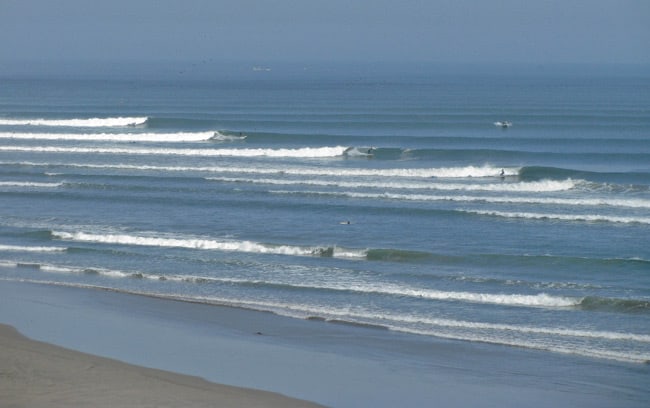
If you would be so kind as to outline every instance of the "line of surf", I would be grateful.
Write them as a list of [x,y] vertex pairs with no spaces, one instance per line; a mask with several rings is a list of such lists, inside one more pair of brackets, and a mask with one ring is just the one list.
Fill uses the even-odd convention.
[[[526,333],[527,327],[519,327],[512,325],[504,325],[500,330],[497,326],[490,328],[501,332],[496,335],[484,332],[491,327],[472,327],[475,323],[440,319],[441,325],[431,324],[429,328],[413,327],[405,316],[364,310],[358,307],[348,308],[314,307],[309,305],[238,299],[237,300],[205,296],[178,298],[178,300],[197,301],[212,304],[226,305],[264,311],[270,311],[277,314],[295,318],[316,318],[331,322],[346,322],[360,326],[377,327],[399,332],[459,340],[503,345],[585,356],[593,358],[600,358],[646,365],[650,359],[650,355],[642,352],[621,352],[603,348],[590,347],[577,343],[553,340],[546,338],[537,340],[512,338],[508,333],[517,332]],[[607,332],[593,332],[602,340],[640,341],[646,343],[646,335],[631,334],[632,338],[624,339],[625,333]],[[555,339],[569,335],[564,329],[548,329],[549,333],[544,333],[545,328],[538,328],[538,334],[546,334]],[[445,327],[463,330],[459,332],[441,331]],[[573,336],[569,337],[591,337],[589,336]],[[587,334],[583,332],[574,334]]]
[[[468,329],[503,331],[517,333],[527,333],[569,337],[577,337],[621,341],[632,341],[644,343],[650,343],[650,335],[646,334],[627,333],[607,331],[544,327],[495,323],[475,322],[425,316],[368,313],[360,314],[355,312],[356,318],[398,322],[412,324],[425,324],[429,326],[435,326]],[[249,280],[238,278],[196,276],[192,275],[164,275],[97,268],[61,266],[49,264],[37,264],[40,271],[52,273],[85,275],[100,275],[117,278],[132,278],[147,279],[157,281],[170,281],[200,283],[212,283],[271,285],[286,286],[318,289],[323,288],[306,284],[261,280]],[[539,302],[537,296],[529,297],[535,299],[533,304],[526,302],[525,306],[565,307],[578,305],[580,300],[564,297],[547,297],[547,301]],[[331,310],[326,314],[330,317],[344,317],[349,311],[342,311],[336,312]],[[335,288],[327,287],[329,289],[357,291],[353,286],[341,285]],[[19,263],[2,261],[2,267],[18,267]],[[500,301],[498,304],[522,306],[518,303],[505,303]],[[402,292],[390,291],[391,294],[403,294]],[[51,248],[47,250],[61,250],[66,248]],[[421,294],[412,294],[417,297],[422,298]],[[318,309],[319,313],[326,312],[322,309]]]
[[[4,162],[1,164],[12,164],[28,166],[63,166],[67,167],[145,171],[194,172],[256,174],[273,175],[320,176],[345,177],[379,177],[422,178],[466,178],[499,177],[501,168],[489,166],[479,167],[474,166],[439,168],[402,168],[380,169],[356,168],[312,167],[274,167],[270,166],[258,167],[218,166],[166,166],[144,165],[114,164],[70,163],[54,163],[20,162],[16,163]],[[518,168],[509,168],[506,174],[511,175],[517,175]],[[11,147],[6,147],[6,151],[11,151]],[[234,151],[246,151],[241,148]],[[254,151],[260,149],[250,149]]]
[[[265,311],[293,318],[321,320],[328,322],[348,322],[355,325],[373,328],[381,328],[399,332],[457,340],[487,343],[542,350],[566,354],[572,354],[639,364],[647,364],[650,360],[650,355],[643,352],[627,352],[594,347],[590,344],[576,344],[559,341],[548,341],[559,336],[582,337],[595,337],[602,340],[639,341],[646,343],[645,335],[610,332],[593,332],[593,336],[582,336],[580,332],[572,334],[562,332],[566,329],[559,329],[532,328],[542,334],[548,334],[550,338],[542,340],[527,340],[513,338],[506,333],[513,331],[526,333],[527,328],[507,325],[502,328],[485,326],[482,331],[479,325],[491,325],[486,323],[454,321],[441,319],[439,327],[465,328],[469,330],[481,330],[480,334],[473,331],[451,332],[441,331],[434,326],[429,328],[411,327],[402,315],[396,316],[370,312],[356,307],[344,309],[300,304],[294,304],[238,298],[234,299],[210,296],[185,296],[166,293],[137,291],[117,288],[101,285],[55,281],[39,279],[12,278],[0,277],[2,281],[35,283],[49,285],[115,291],[135,295],[154,297],[173,300],[243,308],[252,310]],[[496,336],[483,331],[489,329],[504,331],[506,335]],[[140,278],[139,274],[132,272],[131,277]],[[94,273],[94,270],[87,270],[83,273]]]
[[308,147],[302,148],[295,148],[265,149],[261,148],[219,149],[208,148],[204,149],[188,148],[189,149],[167,148],[120,148],[98,147],[87,148],[81,147],[29,146],[0,146],[0,151],[11,152],[54,153],[89,154],[137,155],[164,155],[210,157],[218,157],[222,156],[237,157],[261,157],[284,158],[319,158],[338,157],[342,156],[346,148],[341,146],[312,148]]
[[530,340],[516,339],[485,334],[446,332],[441,332],[440,330],[411,328],[398,326],[387,325],[386,327],[391,330],[405,333],[429,336],[454,340],[468,341],[531,349],[541,350],[563,354],[577,355],[592,358],[604,359],[637,364],[648,364],[650,361],[650,354],[646,352],[638,352],[616,351],[604,347],[600,348],[592,344],[574,344],[563,342],[548,341],[548,339],[538,340]]
[[650,224],[650,217],[639,217],[631,216],[627,217],[596,214],[568,214],[546,213],[511,212],[478,210],[462,210],[463,212],[475,214],[508,218],[514,218],[538,220],[580,221],[581,222],[606,222],[630,224]]
[[257,280],[253,281],[235,278],[221,278],[216,280],[223,282],[244,284],[249,283],[297,287],[302,288],[352,292],[370,294],[406,297],[440,301],[458,301],[474,303],[502,305],[508,306],[562,308],[578,306],[583,299],[563,296],[554,296],[543,293],[530,295],[518,294],[497,294],[468,292],[446,291],[386,283],[354,282],[342,282],[338,283],[332,282],[288,282],[269,280]]
[[30,246],[8,245],[0,245],[0,251],[13,252],[42,252],[46,253],[51,252],[63,252],[68,249],[65,247],[38,246]]
[[50,188],[54,188],[61,187],[64,183],[56,182],[29,182],[7,181],[0,181],[0,187],[27,187]]
[[90,128],[97,127],[127,127],[140,126],[146,124],[149,118],[147,117],[111,117],[97,118],[77,118],[69,119],[21,118],[0,118],[0,125],[11,126],[36,126],[59,127],[86,127]]
[[421,323],[443,327],[462,328],[514,332],[529,334],[529,333],[568,337],[577,337],[598,339],[620,341],[632,341],[644,343],[650,343],[650,335],[642,334],[616,332],[608,331],[571,329],[563,328],[540,327],[521,325],[475,322],[437,318],[431,318],[423,316],[389,316],[396,321],[397,319],[411,323]]
[[213,140],[218,140],[227,141],[227,136],[214,131],[208,132],[188,132],[166,133],[85,133],[81,134],[77,133],[29,133],[7,132],[0,132],[0,139],[29,140],[48,140],[63,141],[67,140],[84,141],[105,141],[128,142],[195,142]]
[[[338,196],[363,199],[382,199],[412,201],[440,201],[463,202],[478,202],[498,204],[535,204],[552,205],[575,206],[603,206],[633,208],[650,209],[650,200],[638,199],[618,199],[596,198],[562,198],[540,197],[474,196],[460,195],[456,196],[444,195],[402,194],[384,192],[384,193],[331,192],[326,191],[271,191],[276,194],[310,194],[319,195]],[[587,216],[587,220],[601,216]],[[612,217],[612,219],[624,219],[627,217]],[[553,218],[549,216],[542,216],[538,218]],[[502,213],[505,214],[516,214],[514,213]],[[639,218],[641,221],[645,218]]]
[[375,180],[352,182],[333,180],[319,180],[309,179],[295,180],[262,178],[254,179],[248,178],[208,177],[207,180],[220,182],[280,185],[307,185],[333,187],[356,188],[399,189],[415,190],[420,189],[450,191],[483,191],[506,192],[552,192],[570,190],[581,182],[569,179],[560,181],[546,180],[534,182],[499,183],[475,183],[469,184],[428,182],[395,182],[391,183],[381,182]]
[[[233,284],[250,284],[351,292],[389,296],[410,297],[420,299],[502,305],[508,306],[562,308],[578,306],[583,299],[561,296],[554,296],[543,293],[529,295],[519,294],[499,294],[445,291],[385,283],[357,282],[329,282],[285,281],[270,279],[254,280],[231,278],[198,277],[174,275],[159,275],[143,273],[106,273],[93,269],[94,272],[116,277],[137,277],[158,280],[179,280],[199,283],[212,282]],[[282,254],[287,255],[311,256],[318,254],[318,250],[311,248],[292,247],[286,246],[272,247],[250,242],[228,242],[209,240],[186,240],[159,238],[151,238],[122,235],[97,235],[82,233],[71,233],[53,232],[53,237],[68,240],[128,245],[138,245],[200,249],[213,249],[229,251]],[[58,268],[58,272],[81,272],[75,269]],[[89,273],[85,268],[82,272]]]
[[[359,308],[354,309],[334,308],[312,308],[303,304],[304,316],[313,315],[320,316],[330,319],[337,319],[352,318],[358,321],[386,324],[393,327],[404,326],[404,324],[421,324],[432,326],[465,329],[499,331],[528,334],[540,334],[544,335],[617,341],[632,341],[642,343],[650,343],[650,335],[645,334],[592,330],[571,329],[559,327],[548,327],[479,322],[441,318],[409,314],[398,314],[380,311],[369,311]],[[264,303],[265,306],[280,308],[290,306],[282,303]]]
[[59,232],[53,231],[51,236],[61,240],[107,244],[182,248],[202,250],[214,250],[230,252],[239,252],[299,256],[317,256],[365,259],[367,250],[355,250],[332,247],[281,245],[266,244],[244,240],[224,240],[201,238],[174,238],[121,234],[95,234],[83,232]]

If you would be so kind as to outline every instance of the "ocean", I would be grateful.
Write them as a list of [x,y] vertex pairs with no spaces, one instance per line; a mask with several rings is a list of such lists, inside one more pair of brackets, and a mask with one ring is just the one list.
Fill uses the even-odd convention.
[[377,337],[395,335],[543,352],[555,358],[595,360],[638,370],[637,381],[647,384],[650,355],[650,75],[603,73],[589,74],[537,71],[515,75],[474,72],[309,75],[281,75],[270,68],[256,68],[237,78],[172,76],[147,78],[2,77],[0,83],[0,280],[97,289],[268,312],[317,324],[342,323],[377,331]]

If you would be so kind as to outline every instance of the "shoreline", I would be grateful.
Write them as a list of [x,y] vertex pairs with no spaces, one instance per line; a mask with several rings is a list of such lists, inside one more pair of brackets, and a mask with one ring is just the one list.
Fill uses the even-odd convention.
[[11,326],[0,324],[0,395],[4,406],[57,407],[135,407],[210,407],[214,406],[288,408],[315,408],[323,406],[274,393],[212,383],[198,377],[183,375],[171,372],[138,366],[111,359],[84,353],[27,338]]
[[[645,380],[650,374],[647,367],[533,350],[404,335],[386,330],[285,317],[266,312],[128,294],[112,291],[0,280],[0,322],[11,326],[30,339],[96,356],[204,381],[295,398],[304,406],[354,407],[487,406],[515,406],[541,408],[546,406],[643,407],[649,396]],[[4,392],[0,385],[0,401]],[[184,402],[176,406],[191,406]]]

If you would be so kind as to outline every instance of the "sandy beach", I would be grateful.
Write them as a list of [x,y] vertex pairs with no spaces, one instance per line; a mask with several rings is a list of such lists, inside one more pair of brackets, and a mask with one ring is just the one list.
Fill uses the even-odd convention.
[[286,397],[279,394],[211,383],[197,377],[182,375],[160,370],[145,368],[28,339],[10,326],[0,324],[0,399],[4,407],[177,407],[316,407],[320,405]]

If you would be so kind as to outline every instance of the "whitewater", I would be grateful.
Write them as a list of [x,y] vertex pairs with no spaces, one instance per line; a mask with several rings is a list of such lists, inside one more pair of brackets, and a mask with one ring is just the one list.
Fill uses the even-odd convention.
[[[265,312],[305,324],[305,339],[316,326],[322,342],[334,342],[342,329],[353,338],[370,338],[369,354],[391,350],[391,358],[428,363],[441,345],[468,348],[466,369],[497,352],[538,361],[552,360],[558,371],[594,364],[616,389],[627,389],[620,378],[630,378],[635,390],[647,383],[647,363],[650,359],[650,122],[645,112],[650,103],[647,79],[637,83],[610,77],[590,82],[574,77],[471,78],[467,81],[393,76],[379,80],[257,80],[190,82],[170,80],[142,84],[139,92],[120,82],[96,82],[96,91],[71,78],[51,85],[69,102],[57,107],[22,93],[23,81],[6,81],[0,100],[0,282],[85,290]],[[129,102],[118,106],[101,105],[105,97]],[[377,343],[414,345],[372,349]],[[512,123],[508,128],[493,125],[503,119]]]

